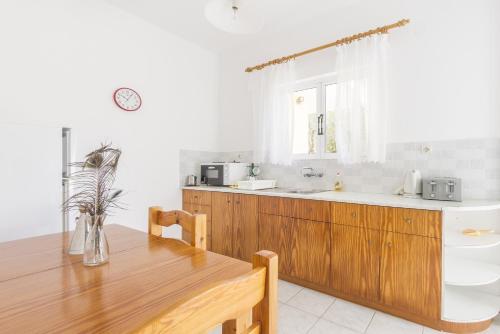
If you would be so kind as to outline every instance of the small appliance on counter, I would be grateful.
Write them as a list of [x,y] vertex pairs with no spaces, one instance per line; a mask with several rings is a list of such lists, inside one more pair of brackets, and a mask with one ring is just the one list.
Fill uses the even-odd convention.
[[201,177],[202,183],[207,185],[214,186],[231,186],[237,184],[237,182],[243,180],[247,177],[248,171],[248,163],[238,162],[214,162],[210,163],[201,163]]
[[421,174],[419,170],[414,169],[407,172],[403,186],[396,190],[395,194],[400,195],[404,197],[411,198],[420,198],[422,194],[422,178]]
[[437,177],[433,178],[427,179],[423,181],[423,198],[432,200],[455,201],[462,202],[462,183],[461,179],[457,178],[445,177]]
[[196,186],[197,184],[197,176],[195,175],[188,175],[186,178],[186,184],[184,185],[189,186]]
[[404,185],[403,188],[403,195],[404,197],[415,198],[420,197],[422,193],[422,178],[421,174],[419,170],[414,169],[407,172]]
[[252,162],[248,167],[249,168],[248,172],[248,176],[249,180],[255,180],[258,175],[260,174],[261,170],[259,166],[255,165],[256,164]]

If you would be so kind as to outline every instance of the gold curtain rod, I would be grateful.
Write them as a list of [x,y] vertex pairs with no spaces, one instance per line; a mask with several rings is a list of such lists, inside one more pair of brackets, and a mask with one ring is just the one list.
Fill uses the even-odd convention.
[[390,30],[396,28],[402,27],[408,24],[411,21],[408,19],[403,19],[398,22],[380,27],[373,29],[347,37],[338,40],[331,43],[320,46],[297,53],[279,58],[274,59],[258,65],[251,67],[246,68],[245,71],[249,73],[255,70],[261,70],[266,67],[273,65],[280,64],[299,57],[322,50],[328,48],[345,44],[368,37],[375,34],[386,33]]

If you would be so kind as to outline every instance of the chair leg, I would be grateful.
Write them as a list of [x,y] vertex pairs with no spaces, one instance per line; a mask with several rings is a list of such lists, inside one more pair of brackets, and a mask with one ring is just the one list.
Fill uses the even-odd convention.
[[251,311],[249,312],[244,314],[233,320],[229,320],[224,323],[222,329],[222,334],[247,334],[248,330],[251,325]]
[[264,299],[257,305],[253,308],[253,323],[261,323],[261,334],[277,334],[277,307],[278,261],[278,257],[274,252],[264,250],[258,252],[253,255],[253,268],[262,267],[262,266],[266,267],[266,283]]

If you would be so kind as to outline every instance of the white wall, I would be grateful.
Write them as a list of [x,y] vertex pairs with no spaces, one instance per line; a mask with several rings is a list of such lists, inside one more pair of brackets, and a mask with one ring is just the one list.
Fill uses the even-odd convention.
[[60,209],[62,198],[61,169],[62,163],[62,144],[61,129],[56,127],[24,126],[0,125],[0,242],[32,236],[58,232],[62,230],[62,217]]
[[[364,2],[325,15],[295,29],[276,33],[245,47],[224,54],[221,61],[224,65],[221,77],[221,106],[223,114],[220,125],[223,130],[219,139],[224,150],[245,150],[252,149],[251,106],[247,88],[247,74],[243,72],[244,68],[267,60],[313,47],[356,33],[406,18],[411,19],[411,25],[391,32],[393,54],[392,71],[391,108],[389,142],[430,141],[490,137],[497,137],[500,120],[499,84],[500,80],[500,42],[499,29],[500,13],[498,0],[442,0],[438,1],[426,0],[417,1],[379,0]],[[334,52],[330,50],[301,58],[298,66],[303,77],[333,70]]]
[[[0,123],[73,128],[74,158],[81,159],[86,152],[98,146],[100,142],[110,141],[123,149],[123,157],[118,172],[117,186],[126,190],[124,200],[129,210],[118,212],[110,221],[145,230],[147,226],[147,206],[162,205],[166,208],[179,208],[181,203],[179,186],[179,149],[215,150],[217,142],[217,103],[218,61],[215,55],[202,49],[99,0],[3,0],[0,4]],[[124,113],[112,103],[113,90],[122,86],[128,86],[137,90],[143,97],[143,106],[137,113]],[[8,217],[1,217],[1,225],[8,224]],[[37,137],[33,134],[30,139],[37,142]],[[1,146],[10,144],[2,141]],[[36,173],[36,165],[31,172]]]

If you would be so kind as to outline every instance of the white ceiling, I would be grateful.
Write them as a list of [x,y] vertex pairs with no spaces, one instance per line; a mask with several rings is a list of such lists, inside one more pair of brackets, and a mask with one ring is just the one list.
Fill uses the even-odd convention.
[[122,9],[181,37],[197,44],[207,49],[217,52],[234,48],[256,39],[263,38],[277,32],[288,29],[328,13],[360,2],[362,0],[239,0],[243,1],[252,1],[254,5],[259,7],[265,22],[265,28],[260,32],[253,35],[234,35],[217,30],[204,18],[204,7],[208,0],[105,0]]

